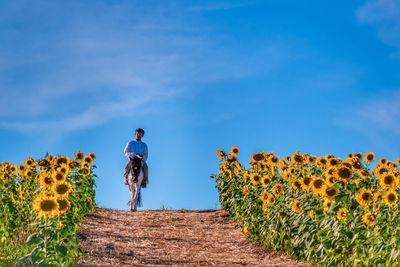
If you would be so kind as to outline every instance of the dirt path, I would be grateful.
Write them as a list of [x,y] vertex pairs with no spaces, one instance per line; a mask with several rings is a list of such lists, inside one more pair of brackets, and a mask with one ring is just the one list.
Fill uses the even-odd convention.
[[307,266],[305,263],[301,264],[285,256],[279,256],[249,241],[241,231],[240,227],[221,209],[205,210],[144,210],[133,213],[126,211],[99,208],[89,215],[81,226],[81,246],[87,251],[88,255],[80,261],[78,266]]

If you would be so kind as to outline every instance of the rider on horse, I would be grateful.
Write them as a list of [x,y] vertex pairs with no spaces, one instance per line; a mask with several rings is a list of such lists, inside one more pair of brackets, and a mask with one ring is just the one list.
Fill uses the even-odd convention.
[[[124,155],[130,160],[134,158],[135,157],[141,158],[142,160],[142,169],[144,178],[141,186],[145,188],[148,183],[148,167],[146,162],[148,157],[148,149],[147,144],[141,141],[141,140],[144,135],[144,130],[140,128],[138,128],[135,132],[136,140],[133,140],[129,142],[126,146],[124,150]],[[126,175],[125,178],[125,184],[128,184],[128,180]]]

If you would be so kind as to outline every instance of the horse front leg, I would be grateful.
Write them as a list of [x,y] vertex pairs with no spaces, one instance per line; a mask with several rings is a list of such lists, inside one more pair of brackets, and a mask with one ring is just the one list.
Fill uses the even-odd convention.
[[130,211],[133,211],[134,210],[136,189],[136,187],[134,183],[130,183],[129,188],[130,186]]

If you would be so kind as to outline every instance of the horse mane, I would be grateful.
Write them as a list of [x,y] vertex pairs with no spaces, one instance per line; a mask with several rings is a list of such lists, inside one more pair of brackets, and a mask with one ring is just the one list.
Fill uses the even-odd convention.
[[143,161],[139,158],[137,157],[133,157],[135,158],[131,159],[132,163],[131,168],[132,168],[132,172],[134,180],[138,181],[138,177],[140,173],[141,167],[141,161]]

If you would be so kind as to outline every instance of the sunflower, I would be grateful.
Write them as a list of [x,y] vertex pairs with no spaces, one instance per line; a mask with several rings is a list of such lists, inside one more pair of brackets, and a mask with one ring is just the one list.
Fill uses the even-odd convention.
[[325,181],[328,186],[332,186],[336,183],[335,178],[336,180],[335,176],[328,176]]
[[57,183],[53,185],[52,190],[58,197],[63,197],[68,196],[68,194],[73,192],[70,184],[65,182],[61,182],[63,183]]
[[315,163],[316,161],[316,157],[312,155],[309,155],[307,159],[307,163],[310,165]]
[[289,163],[291,162],[291,157],[287,155],[284,157],[286,162]]
[[28,167],[34,167],[34,164],[35,162],[32,157],[28,157],[25,161],[25,165]]
[[307,190],[309,190],[311,186],[312,178],[307,176],[303,178],[302,185],[303,190],[309,191]]
[[360,188],[359,192],[356,196],[356,201],[361,205],[359,206],[364,207],[368,205],[373,201],[373,197],[374,195],[371,189],[367,189],[362,187],[363,188]]
[[[65,164],[61,164],[61,165],[58,169],[57,167],[57,171],[63,173],[63,174],[67,174],[69,170],[70,170],[69,165]],[[73,162],[72,160],[71,162]]]
[[309,213],[309,217],[312,218],[313,218],[314,214],[314,210],[310,210]]
[[381,201],[383,198],[382,193],[378,192],[375,192],[373,196],[375,202]]
[[337,216],[338,220],[344,220],[346,219],[349,212],[347,208],[340,208],[337,213]]
[[292,202],[292,207],[293,211],[297,212],[295,213],[299,213],[303,210],[300,208],[300,201],[298,200],[294,200],[293,204]]
[[312,179],[311,185],[311,189],[316,193],[317,193],[321,192],[324,188],[325,182],[322,178],[316,177]]
[[224,160],[225,159],[227,155],[226,154],[223,150],[218,149],[217,152],[217,156],[222,160]]
[[60,213],[59,208],[59,206],[56,198],[52,197],[46,197],[42,195],[39,195],[33,202],[33,210],[37,212],[39,216],[44,216],[49,217],[47,216],[57,215]]
[[77,166],[78,168],[80,164],[76,161],[73,161],[71,160],[68,165],[70,171],[72,171],[76,170]]
[[264,154],[260,152],[259,153],[255,153],[251,155],[251,161],[254,162],[258,162],[264,160]]
[[261,178],[261,182],[263,186],[266,186],[271,180],[268,176],[264,176]]
[[273,204],[277,201],[276,200],[272,194],[270,194],[268,198],[268,201],[267,202],[272,205]]
[[329,167],[333,167],[338,165],[339,163],[339,159],[337,158],[332,157],[332,158],[327,159],[327,164]]
[[295,165],[302,165],[304,160],[303,161],[303,157],[301,156],[299,151],[296,151],[292,156],[292,164]]
[[84,157],[82,162],[84,163],[82,164],[90,164],[88,165],[92,164],[93,160],[93,159],[88,155]]
[[375,222],[376,220],[373,214],[372,216],[372,213],[368,212],[362,216],[362,218],[363,222],[369,226],[372,226]]
[[378,203],[374,203],[373,206],[374,211],[378,211],[380,207],[380,204]]
[[79,151],[76,151],[74,155],[75,159],[75,160],[80,161],[83,159],[84,155],[82,151],[78,150]]
[[272,191],[275,196],[277,197],[281,194],[284,194],[283,186],[282,185],[278,183],[278,184],[275,185]]
[[396,184],[395,176],[394,176],[392,172],[389,172],[382,175],[379,180],[382,188],[395,188]]
[[24,165],[19,164],[18,166],[18,170],[20,173],[24,173],[24,172],[26,168]]
[[46,175],[48,174],[43,173],[41,175],[40,173],[39,181],[42,186],[46,188],[50,188],[55,182],[53,178],[53,177]]
[[374,171],[376,176],[379,177],[388,172],[388,170],[385,166],[381,165],[380,165],[378,166],[374,169]]
[[328,187],[325,187],[322,193],[322,196],[326,199],[330,201],[333,201],[335,196],[338,192],[337,189],[332,188]]
[[366,170],[361,170],[359,173],[362,178],[366,178],[370,176],[370,173]]
[[25,175],[25,177],[30,178],[34,177],[33,176],[33,172],[31,171],[32,170],[26,169],[24,173]]
[[326,166],[327,162],[326,158],[322,157],[318,157],[316,160],[316,165],[320,167],[322,167]]
[[58,172],[54,172],[52,176],[53,177],[55,182],[57,183],[61,183],[65,181],[66,179],[66,174],[60,171],[56,171]]
[[49,165],[48,161],[47,161],[43,159],[40,159],[36,161],[37,165],[39,165],[41,167],[47,167]]
[[332,206],[333,201],[332,201],[328,199],[324,199],[324,201],[323,205],[328,209]]
[[396,164],[400,166],[400,159],[399,157],[396,161]]
[[273,165],[275,165],[279,162],[279,158],[274,155],[272,155],[268,158],[269,162]]
[[265,212],[268,210],[268,206],[267,202],[263,202],[262,208],[264,213]]
[[358,171],[362,170],[363,166],[361,163],[362,162],[356,161],[352,163],[352,169]]
[[374,161],[375,159],[375,154],[372,152],[366,152],[366,154],[364,156],[364,160],[366,163],[370,163]]
[[91,157],[93,161],[96,159],[96,155],[92,152],[91,152],[87,155]]
[[261,194],[260,199],[264,202],[268,201],[268,196],[269,196],[268,192],[264,190]]
[[88,167],[84,167],[80,169],[80,171],[84,177],[88,176],[91,172],[91,171]]
[[291,184],[293,188],[297,190],[301,190],[303,185],[300,179],[293,181]]
[[56,165],[67,164],[69,163],[69,158],[65,156],[58,155],[58,157],[53,159],[53,160]]
[[16,166],[12,164],[9,169],[11,173],[15,173],[17,169],[17,167]]
[[379,159],[379,164],[385,165],[383,164],[385,164],[387,160],[386,159],[382,157],[382,158]]
[[261,176],[257,173],[253,173],[252,175],[251,173],[250,179],[251,183],[253,183],[255,185],[259,184],[261,181]]
[[245,195],[247,195],[249,193],[249,189],[248,186],[245,185],[243,188],[243,190],[242,190]]
[[239,154],[240,151],[238,147],[237,146],[233,146],[230,150],[231,154],[235,156]]
[[328,160],[332,158],[333,158],[335,157],[331,154],[326,154],[325,158],[327,159],[325,160]]
[[398,198],[397,193],[392,189],[391,189],[387,191],[384,196],[384,200],[386,204],[391,206],[395,204],[397,202]]
[[57,199],[57,204],[58,202],[60,214],[64,213],[69,210],[71,206],[69,201],[67,200],[69,199]]
[[336,168],[336,172],[337,178],[344,181],[348,181],[352,178],[353,174],[352,169],[347,166],[343,164]]
[[49,154],[48,153],[47,158],[48,161],[51,161],[55,158],[51,155]]

